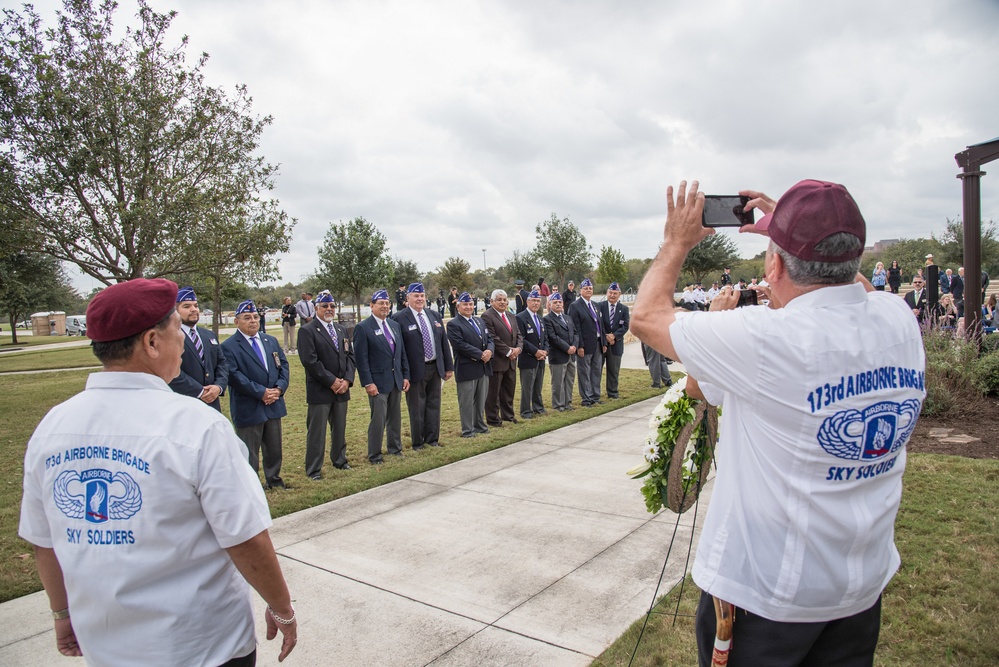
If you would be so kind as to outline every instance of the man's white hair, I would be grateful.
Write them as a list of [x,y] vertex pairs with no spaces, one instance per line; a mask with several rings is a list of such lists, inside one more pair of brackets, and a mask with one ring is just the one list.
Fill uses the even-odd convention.
[[502,289],[495,289],[491,294],[491,300],[497,298],[497,296],[502,296],[508,298],[508,294]]

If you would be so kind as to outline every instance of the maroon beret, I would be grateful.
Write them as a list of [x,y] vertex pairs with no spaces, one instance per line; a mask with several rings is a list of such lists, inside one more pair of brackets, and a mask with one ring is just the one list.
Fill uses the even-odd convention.
[[[779,199],[774,210],[757,222],[756,229],[766,231],[775,244],[793,256],[806,261],[837,263],[856,259],[863,254],[866,237],[866,224],[857,204],[845,187],[834,183],[812,180],[803,180],[792,187]],[[849,233],[859,238],[861,247],[834,257],[819,254],[815,248],[824,239],[838,232]]]
[[136,279],[109,286],[93,298],[87,308],[87,337],[96,342],[108,342],[130,337],[153,327],[165,318],[176,308],[177,284],[167,279]]

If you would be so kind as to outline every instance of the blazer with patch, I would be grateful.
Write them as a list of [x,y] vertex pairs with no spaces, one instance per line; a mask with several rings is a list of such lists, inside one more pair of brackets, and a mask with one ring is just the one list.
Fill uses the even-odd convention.
[[353,336],[354,358],[361,386],[375,385],[379,393],[389,393],[395,389],[402,390],[404,380],[410,379],[410,370],[400,327],[398,323],[387,317],[385,322],[394,339],[395,345],[394,353],[386,338],[378,320],[372,315],[356,325]]
[[569,359],[568,349],[573,346],[579,347],[579,339],[572,318],[563,312],[561,322],[555,313],[548,313],[544,318],[545,328],[549,352],[548,360],[553,365],[559,365],[568,363]]
[[538,322],[541,327],[540,331],[536,328],[530,309],[516,315],[516,319],[523,342],[523,352],[518,358],[518,369],[533,369],[544,365],[544,361],[539,361],[534,355],[540,350],[548,351],[548,344],[545,332],[545,325],[542,317],[538,316]]
[[[270,419],[283,418],[287,413],[283,397],[289,385],[290,373],[286,357],[276,338],[264,333],[258,333],[262,350],[267,362],[266,370],[244,334],[237,331],[221,345],[229,367],[230,409],[233,424],[237,427],[250,426],[263,423]],[[281,392],[281,398],[267,406],[262,401],[264,390],[277,387]]]
[[601,318],[601,325],[606,333],[612,333],[615,337],[615,343],[608,346],[608,353],[618,356],[622,356],[624,352],[624,336],[628,332],[630,324],[630,312],[628,307],[619,301],[615,306],[615,311],[614,322],[610,322],[610,302],[605,300],[596,305]]
[[338,337],[336,347],[324,322],[317,317],[299,329],[297,340],[299,359],[306,373],[306,401],[310,404],[328,404],[350,401],[349,389],[342,394],[337,394],[330,388],[337,379],[345,379],[349,386],[353,384],[355,376],[355,363],[353,351],[345,328],[334,321],[333,325]]
[[[203,362],[190,338],[185,335],[184,350],[182,356],[180,374],[168,384],[174,392],[196,398],[200,396],[205,386],[218,385],[224,394],[228,386],[229,374],[228,364],[215,335],[211,330],[203,327],[195,327],[195,331],[202,340],[204,358]],[[212,404],[217,410],[220,406],[218,399]]]
[[487,325],[481,318],[475,316],[471,317],[479,331],[463,316],[459,315],[449,321],[447,325],[447,333],[450,345],[454,354],[455,378],[457,382],[473,381],[483,377],[493,375],[491,363],[483,363],[481,359],[483,351],[489,350],[495,354],[495,347]]
[[[425,356],[423,344],[423,335],[418,322],[411,308],[406,307],[390,317],[400,325],[410,372],[410,380],[414,383],[422,381],[425,374]],[[435,351],[435,358],[438,374],[443,379],[446,373],[454,370],[451,350],[442,319],[439,314],[428,308],[424,308],[423,312],[428,319],[430,331]]]
[[[599,329],[585,299],[581,297],[574,300],[569,309],[569,315],[572,319],[580,341],[579,346],[583,347],[585,353],[590,354],[594,353],[597,347],[602,348],[605,344],[604,331],[601,324]],[[597,315],[598,321],[602,319],[597,309],[598,305],[591,301]]]

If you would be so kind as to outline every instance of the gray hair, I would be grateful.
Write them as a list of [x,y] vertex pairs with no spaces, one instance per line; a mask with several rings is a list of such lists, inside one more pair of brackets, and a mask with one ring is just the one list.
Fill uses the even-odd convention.
[[508,294],[502,289],[495,289],[491,294],[490,300],[497,298],[497,296],[502,296],[508,298]]
[[[861,264],[861,257],[841,262],[806,261],[795,257],[771,241],[770,249],[781,257],[787,269],[789,277],[794,284],[802,286],[846,284],[853,282]],[[815,246],[816,254],[833,257],[861,249],[862,241],[856,236],[843,231],[829,236]]]

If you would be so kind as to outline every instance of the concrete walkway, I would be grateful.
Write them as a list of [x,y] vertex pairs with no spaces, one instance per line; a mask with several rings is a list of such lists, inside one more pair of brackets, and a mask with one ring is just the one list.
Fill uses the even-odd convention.
[[[655,398],[431,471],[278,519],[271,532],[300,620],[300,642],[286,665],[402,666],[505,665],[586,666],[649,609],[677,517],[667,510],[654,517],[646,513],[639,486],[624,473],[641,461],[640,447]],[[38,593],[0,605],[0,665],[78,665],[56,653],[46,595]],[[682,576],[693,511],[682,516],[663,591]],[[256,598],[260,665],[276,664],[277,643],[264,641],[263,604]],[[711,483],[701,498],[710,497]]]

